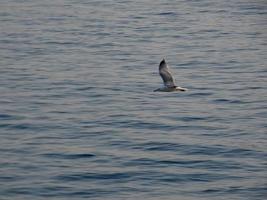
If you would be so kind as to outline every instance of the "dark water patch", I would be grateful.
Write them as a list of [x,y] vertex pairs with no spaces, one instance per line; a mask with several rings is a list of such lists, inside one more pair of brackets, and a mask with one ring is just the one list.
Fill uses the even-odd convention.
[[243,92],[241,91],[247,92],[247,95],[252,95],[250,94],[254,91],[252,90],[263,90],[264,88],[265,87],[257,86],[247,86],[249,87],[244,86],[244,87],[237,88],[233,88],[229,89],[230,91],[237,92]]
[[15,129],[22,130],[31,129],[34,127],[30,124],[22,123],[24,124],[5,124],[0,126],[5,127],[6,127],[10,129]]
[[202,117],[192,116],[190,117],[181,117],[177,119],[183,121],[185,122],[196,121],[203,121],[207,120],[207,117]]
[[78,91],[89,91],[97,88],[94,87],[86,86],[87,87],[82,87],[75,89]]
[[[6,155],[7,153],[10,154],[16,155],[31,154],[32,152],[32,147],[19,148],[15,147],[9,147],[7,148],[0,148],[1,152],[5,153]],[[3,162],[2,165],[4,162],[3,160]],[[23,141],[22,139],[21,141]]]
[[91,92],[89,96],[93,98],[104,98],[102,99],[106,100],[105,97],[109,96],[106,94],[92,93]]
[[72,154],[56,153],[45,153],[47,154],[42,154],[40,155],[48,158],[57,159],[72,159],[70,160],[77,159],[85,159],[92,158],[96,156],[95,154],[86,153],[78,154]]
[[266,157],[267,155],[265,152],[258,151],[247,149],[237,148],[231,149],[227,148],[227,149],[223,151],[223,156],[228,157],[257,157],[261,156]]
[[239,177],[231,176],[221,173],[198,173],[180,174],[175,174],[169,173],[167,174],[163,174],[165,175],[160,178],[159,177],[159,181],[171,183],[188,182],[211,182],[228,179],[238,178]]
[[163,173],[151,171],[148,171],[144,173],[136,172],[114,173],[86,173],[78,174],[60,175],[55,177],[56,180],[67,182],[80,181],[98,181],[108,183],[125,183],[131,181],[142,181],[146,180],[146,181],[150,180],[154,182],[162,182],[162,183],[166,182],[170,183],[187,182],[211,182],[225,179],[238,178],[238,177],[226,175],[227,174],[211,173],[190,173],[186,174],[168,173]]
[[164,129],[167,130],[172,130],[176,128],[174,127],[169,125],[157,123],[141,121],[142,120],[121,120],[117,121],[111,120],[108,120],[99,122],[101,125],[106,126],[113,126],[121,128],[132,128],[130,127],[141,130],[143,129],[158,130]]
[[20,117],[16,116],[7,114],[0,114],[0,120],[8,120],[17,119]]
[[4,123],[0,123],[0,128],[7,128],[11,126],[11,124]]
[[68,111],[51,111],[48,113],[53,114],[70,114],[70,112]]
[[191,93],[187,95],[193,97],[197,97],[208,96],[213,95],[213,93],[211,92],[199,92],[195,93]]
[[86,188],[81,187],[79,188],[78,189],[72,186],[60,186],[56,185],[52,186],[40,185],[39,186],[29,187],[17,187],[11,188],[4,190],[4,193],[8,196],[13,197],[17,195],[22,195],[22,197],[26,197],[41,198],[39,197],[48,198],[60,198],[65,199],[70,197],[73,198],[83,199],[84,198],[109,198],[114,195],[116,194],[116,196],[120,195],[120,193],[127,193],[130,191],[139,192],[143,192],[146,190],[144,189],[140,189],[129,187],[123,187],[117,188],[111,187],[107,185],[104,187],[98,188],[94,187]]
[[185,145],[181,144],[172,143],[156,142],[149,142],[141,144],[140,144],[139,148],[140,147],[144,149],[144,150],[151,151],[164,151],[177,150],[185,147]]
[[190,168],[196,169],[194,168],[200,169],[204,169],[220,171],[223,169],[227,170],[242,169],[243,166],[235,162],[228,161],[224,161],[204,160],[193,160],[185,161],[187,160],[182,161],[178,161],[167,160],[163,161],[159,161],[161,162],[158,164],[162,164],[166,166],[167,167],[176,166]]
[[223,103],[238,104],[244,104],[248,102],[246,102],[241,100],[237,100],[225,99],[217,99],[213,100],[213,102],[218,103]]
[[3,182],[9,182],[18,181],[19,179],[19,177],[15,176],[4,175],[0,175],[0,181]]
[[208,190],[199,191],[202,193],[215,193],[222,192],[222,189],[206,189]]
[[[179,125],[173,126],[168,130],[175,131],[173,130],[180,131],[185,131],[189,129],[194,130],[193,134],[199,135],[203,135],[208,133],[212,133],[209,131],[215,131],[213,132],[217,131],[216,132],[223,129],[223,128],[213,126],[199,125],[192,125],[189,123],[187,124],[189,125]],[[212,121],[207,118],[205,121]],[[185,122],[190,122],[188,121],[183,121]],[[214,133],[215,135],[217,134],[215,133]]]
[[43,136],[37,136],[32,138],[36,141],[47,140],[59,140],[66,139],[61,137],[62,136],[54,135],[45,135]]
[[220,156],[224,154],[227,150],[226,146],[225,148],[221,147],[211,146],[204,146],[198,145],[193,147],[192,147],[186,151],[187,153],[196,155],[200,154],[201,155]]
[[31,195],[34,193],[32,192],[33,190],[32,186],[31,188],[23,187],[17,187],[15,188],[10,188],[3,191],[4,194],[8,196],[12,196],[23,195]]
[[198,193],[207,194],[221,195],[219,196],[230,194],[228,193],[234,194],[238,194],[244,198],[258,199],[264,199],[264,197],[266,197],[267,192],[267,188],[265,187],[260,186],[258,187],[252,187],[238,186],[222,187],[218,187],[217,185],[217,187],[200,191],[199,190]]
[[167,16],[174,16],[178,14],[174,12],[161,12],[156,15]]
[[32,132],[46,131],[50,129],[57,128],[65,129],[66,126],[62,124],[60,125],[50,124],[46,126],[42,124],[38,124],[33,122],[32,123],[28,123],[14,124],[0,124],[0,127],[4,128],[8,130],[21,131],[28,131],[29,133]]
[[79,42],[75,42],[71,41],[73,42],[67,41],[69,42],[65,41],[42,41],[46,44],[49,45],[53,44],[51,45],[56,45],[56,46],[60,45],[69,46],[76,46],[77,44],[81,44]]
[[81,173],[77,174],[61,175],[55,177],[55,179],[62,181],[84,181],[88,180],[93,181],[93,180],[106,181],[111,181],[122,182],[129,181],[134,176],[139,174],[137,173],[132,173],[126,172],[124,173]]
[[134,15],[132,16],[128,16],[132,19],[145,19],[147,17],[142,16],[138,16]]
[[109,118],[113,118],[116,119],[130,117],[126,114],[112,114],[108,115]]
[[206,169],[216,171],[220,171],[223,169],[230,171],[228,170],[243,169],[241,168],[245,166],[242,166],[238,163],[230,161],[225,161],[205,160],[157,160],[149,158],[141,158],[137,159],[131,160],[125,163],[124,164],[124,165],[129,166],[147,166],[151,168],[165,168],[165,167],[169,168],[173,167],[177,168],[178,167],[182,169],[183,168],[189,168],[196,169],[194,168],[201,169]]
[[206,147],[202,146],[198,146],[194,148],[191,148],[188,152],[188,153],[196,155],[198,154],[205,155],[215,156],[229,158],[243,158],[252,157],[265,156],[267,155],[263,152],[256,151],[248,149],[232,148],[234,149],[232,149],[228,147],[222,147],[208,146]]
[[[217,33],[215,32],[220,32],[220,30],[216,29],[202,29],[204,30],[199,30],[198,33],[202,34],[211,33],[215,33],[213,32]],[[215,62],[214,64],[216,64]]]
[[[265,111],[261,111],[256,113],[257,118],[258,117],[267,118],[267,110]],[[262,110],[263,109],[267,109],[263,107],[260,107],[256,109]]]
[[265,89],[263,87],[257,86],[250,86],[245,89],[250,90]]
[[120,140],[115,140],[108,142],[107,141],[107,145],[113,146],[117,146],[119,148],[127,148],[127,149],[134,145],[134,143],[131,143],[133,142],[127,140],[119,139]]
[[[179,67],[192,66],[197,66],[205,64],[206,63],[204,63],[200,61],[190,61],[183,63],[179,63]],[[193,49],[193,47],[197,48],[199,46],[192,46]]]
[[200,160],[191,160],[185,161],[187,160],[182,161],[166,160],[162,160],[158,162],[161,164],[166,165],[184,165],[182,166],[189,165],[193,165],[204,162],[206,161]]
[[37,186],[33,187],[17,187],[8,189],[3,192],[9,195],[9,196],[22,195],[28,195],[38,197],[62,197],[66,198],[67,196],[84,197],[96,197],[101,196],[102,193],[106,193],[107,191],[99,189],[89,189],[80,191],[76,191],[71,187],[55,186],[51,187],[47,186]]
[[237,157],[256,156],[260,156],[258,155],[264,156],[265,154],[264,152],[254,151],[255,150],[236,148],[232,148],[225,146],[220,145],[218,146],[213,146],[209,145],[205,146],[201,145],[190,145],[175,143],[154,142],[146,142],[148,143],[144,143],[134,147],[137,148],[141,148],[145,150],[146,151],[172,151],[176,152],[180,154],[195,155],[202,154],[200,155],[205,155],[223,157]]

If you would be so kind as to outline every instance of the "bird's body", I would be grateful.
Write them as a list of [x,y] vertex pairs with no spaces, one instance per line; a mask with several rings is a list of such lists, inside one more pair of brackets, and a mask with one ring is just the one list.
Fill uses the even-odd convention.
[[187,89],[185,88],[180,87],[176,86],[174,87],[165,87],[159,88],[153,91],[156,92],[167,92],[182,91],[187,91]]
[[173,78],[169,70],[168,66],[165,61],[165,59],[164,59],[160,62],[159,69],[159,73],[163,80],[164,86],[165,87],[159,88],[153,91],[155,92],[159,91],[160,92],[168,92],[181,91],[185,91],[188,89],[177,86],[176,86]]

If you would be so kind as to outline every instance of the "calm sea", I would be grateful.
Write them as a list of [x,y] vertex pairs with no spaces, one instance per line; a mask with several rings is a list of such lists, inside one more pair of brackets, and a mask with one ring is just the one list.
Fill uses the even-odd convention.
[[[7,200],[64,200],[72,199],[115,200],[245,200],[264,200],[267,195],[267,22],[267,4],[265,0],[169,0],[19,0],[1,0],[0,6],[0,200]],[[171,68],[178,85],[188,88],[188,92],[162,93],[152,91],[162,86],[162,81],[158,73],[158,64],[164,57]]]

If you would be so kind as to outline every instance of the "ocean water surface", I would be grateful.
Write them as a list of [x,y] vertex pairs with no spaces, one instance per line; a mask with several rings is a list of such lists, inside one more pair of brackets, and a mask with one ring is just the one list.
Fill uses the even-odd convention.
[[[0,200],[32,199],[36,200],[55,199],[134,200],[138,199],[157,200],[197,200],[202,199],[261,200],[267,197],[267,123],[267,4],[265,0],[231,0],[227,1],[215,0],[177,0],[173,1],[157,0],[53,0],[8,0],[0,2],[0,182]],[[188,88],[188,92],[166,93],[152,92],[162,86],[162,81],[158,73],[158,64],[164,57],[170,67],[178,85]]]

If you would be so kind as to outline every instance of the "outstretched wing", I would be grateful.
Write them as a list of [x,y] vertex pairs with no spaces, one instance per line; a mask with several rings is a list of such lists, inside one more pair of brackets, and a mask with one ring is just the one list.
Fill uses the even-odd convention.
[[174,79],[173,78],[166,63],[164,59],[163,59],[160,64],[159,67],[159,73],[163,80],[165,86],[168,87],[175,87]]

